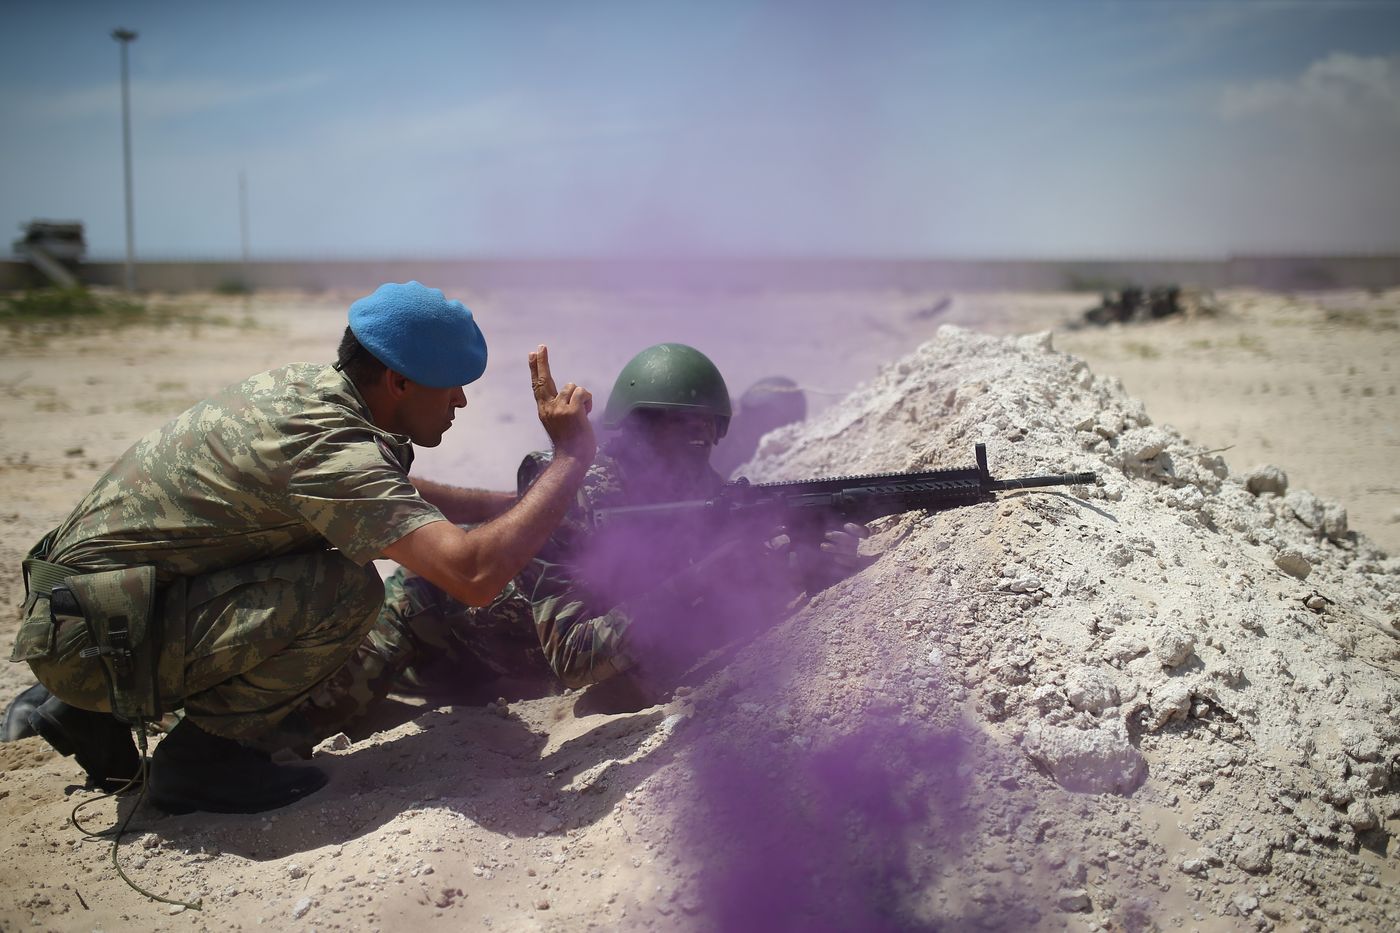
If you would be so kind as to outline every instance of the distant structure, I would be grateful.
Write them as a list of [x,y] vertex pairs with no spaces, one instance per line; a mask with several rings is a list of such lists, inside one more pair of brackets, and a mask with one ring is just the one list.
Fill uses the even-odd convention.
[[80,285],[75,270],[85,254],[85,242],[82,222],[73,221],[33,220],[21,226],[24,236],[11,244],[16,254],[26,260],[56,286],[63,288],[75,288]]
[[1102,295],[1100,304],[1084,312],[1083,320],[1071,322],[1071,327],[1091,325],[1129,324],[1182,315],[1188,317],[1213,316],[1219,314],[1219,307],[1210,293],[1198,288],[1183,289],[1175,285],[1160,286],[1149,289],[1134,285]]

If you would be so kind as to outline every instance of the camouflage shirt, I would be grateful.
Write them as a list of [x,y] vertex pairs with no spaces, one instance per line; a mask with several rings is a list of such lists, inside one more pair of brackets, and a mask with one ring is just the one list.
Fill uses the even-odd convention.
[[366,404],[348,377],[332,366],[300,363],[258,374],[198,404],[136,442],[113,465],[53,534],[49,560],[86,572],[154,564],[160,583],[294,552],[334,547],[361,566],[380,555],[384,548],[420,526],[445,519],[440,510],[424,501],[407,477],[413,449],[407,439],[375,427]]

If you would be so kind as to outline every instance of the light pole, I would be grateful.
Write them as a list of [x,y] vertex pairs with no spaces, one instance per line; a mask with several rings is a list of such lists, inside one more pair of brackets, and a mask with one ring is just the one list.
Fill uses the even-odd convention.
[[240,227],[241,255],[245,285],[248,272],[249,254],[249,231],[246,173],[241,169],[238,176],[239,190],[239,205]]
[[134,263],[134,230],[129,105],[128,68],[128,45],[137,38],[137,32],[123,28],[117,28],[110,33],[120,46],[124,180],[125,202],[125,238],[126,244],[125,287],[128,292],[135,291]]

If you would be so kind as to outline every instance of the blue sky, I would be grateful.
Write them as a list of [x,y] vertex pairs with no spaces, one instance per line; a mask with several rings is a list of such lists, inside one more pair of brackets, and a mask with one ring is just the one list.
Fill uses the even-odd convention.
[[118,47],[108,34],[119,24],[141,33],[131,50],[137,256],[236,258],[239,253],[238,173],[248,176],[251,251],[255,257],[418,257],[651,254],[1027,257],[1218,256],[1234,252],[1400,251],[1400,3],[990,2],[518,2],[146,3],[6,0],[0,54],[0,225],[14,233],[30,217],[82,219],[95,258],[123,253]]

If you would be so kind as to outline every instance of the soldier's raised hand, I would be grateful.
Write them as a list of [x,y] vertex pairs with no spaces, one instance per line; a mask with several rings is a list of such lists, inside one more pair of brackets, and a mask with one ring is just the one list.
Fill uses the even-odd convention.
[[588,416],[591,411],[592,397],[588,390],[571,382],[558,389],[550,369],[547,346],[541,345],[528,356],[532,387],[540,420],[557,453],[573,456],[584,462],[591,462],[596,452],[596,441]]

